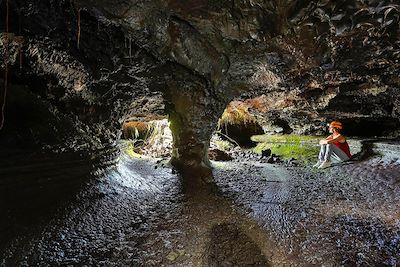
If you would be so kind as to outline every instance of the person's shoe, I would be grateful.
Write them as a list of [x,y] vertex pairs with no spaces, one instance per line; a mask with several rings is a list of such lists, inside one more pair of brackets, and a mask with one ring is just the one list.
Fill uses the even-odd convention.
[[319,167],[318,165],[318,169],[322,169],[330,167],[332,164],[330,161],[324,161]]
[[318,168],[322,163],[322,161],[319,161],[311,167],[315,168]]

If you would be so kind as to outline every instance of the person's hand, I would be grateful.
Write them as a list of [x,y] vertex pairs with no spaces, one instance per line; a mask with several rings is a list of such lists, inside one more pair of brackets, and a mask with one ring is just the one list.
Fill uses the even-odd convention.
[[320,145],[327,144],[327,141],[323,139],[322,140],[321,139],[319,143]]

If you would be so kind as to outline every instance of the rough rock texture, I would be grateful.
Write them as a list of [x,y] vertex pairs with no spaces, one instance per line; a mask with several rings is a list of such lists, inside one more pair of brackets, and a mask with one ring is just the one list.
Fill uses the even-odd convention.
[[[355,117],[359,123],[386,130],[366,133],[372,135],[396,131],[399,126],[399,82],[398,73],[400,53],[399,5],[394,1],[329,0],[311,1],[202,0],[178,1],[171,0],[101,1],[88,0],[60,1],[15,0],[10,3],[10,31],[21,38],[13,38],[7,35],[1,46],[5,60],[9,65],[10,88],[20,83],[48,104],[54,117],[66,116],[72,125],[69,136],[89,136],[90,141],[76,141],[90,147],[95,135],[99,144],[116,138],[115,133],[125,117],[163,116],[163,108],[170,119],[174,140],[173,163],[180,167],[192,169],[208,169],[207,153],[210,137],[224,108],[234,98],[248,99],[263,95],[263,103],[256,113],[265,123],[298,133],[314,133],[321,131],[326,119],[336,118],[347,120]],[[138,99],[157,99],[150,101],[161,105],[141,105]],[[5,1],[1,1],[2,14],[5,15]]]
[[219,161],[229,161],[233,159],[227,152],[217,149],[210,149],[209,152],[208,157],[209,155],[210,160]]
[[[14,133],[16,121],[20,124],[29,124],[19,108],[16,115],[12,112],[15,107],[7,101],[14,98],[19,106],[27,104],[26,108],[32,113],[38,112],[33,104],[23,102],[24,94],[32,94],[45,104],[49,112],[43,116],[38,114],[31,122],[37,126],[49,118],[56,118],[61,125],[47,124],[56,140],[50,142],[42,136],[42,131],[32,128],[37,137],[34,143],[39,145],[50,144],[58,148],[60,141],[62,148],[69,147],[88,149],[96,149],[116,139],[124,117],[130,115],[128,111],[131,104],[146,96],[155,101],[161,98],[161,92],[152,92],[150,88],[155,89],[157,85],[150,86],[150,78],[157,82],[157,71],[152,71],[159,66],[154,57],[128,40],[120,27],[113,24],[99,21],[87,12],[77,10],[69,1],[13,1],[10,5],[10,31],[16,31],[21,38],[8,38],[8,46],[3,34],[2,49],[4,55],[9,55],[8,86],[5,112],[5,126],[0,134],[7,136],[7,132]],[[144,108],[149,118],[153,113],[158,116],[160,112],[154,105],[152,110],[146,110],[141,103],[136,105]],[[77,38],[78,16],[81,35],[78,48]],[[15,88],[21,85],[25,88],[20,94]],[[4,14],[4,0],[1,7]],[[16,40],[23,39],[22,45]],[[5,60],[1,66],[4,70]],[[26,132],[32,131],[29,127]]]

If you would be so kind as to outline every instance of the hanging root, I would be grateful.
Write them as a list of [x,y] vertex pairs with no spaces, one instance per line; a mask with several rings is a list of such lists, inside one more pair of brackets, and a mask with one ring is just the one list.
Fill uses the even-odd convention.
[[9,35],[8,37],[9,29],[9,0],[6,0],[6,34],[5,41],[6,39],[5,46],[5,55],[4,59],[5,65],[5,70],[4,87],[4,91],[3,102],[1,108],[1,117],[0,130],[2,130],[4,126],[5,118],[5,109],[7,93],[8,85],[8,66],[9,50],[8,52],[9,46]]
[[[21,38],[21,40],[18,44],[19,59],[19,63],[20,71],[22,70],[23,58],[22,50],[23,42],[23,38]],[[18,24],[19,22],[19,28],[18,33],[19,31],[19,36],[21,36],[22,28],[21,15],[19,15],[19,19]]]
[[1,113],[2,115],[1,119],[0,130],[2,130],[4,126],[5,118],[5,109],[7,93],[8,79],[8,63],[6,63],[5,68],[4,88],[4,92],[3,101],[1,109],[2,111]]
[[81,16],[80,18],[81,13],[81,9],[79,9],[77,15],[77,46],[78,50],[80,47],[80,43],[81,29]]

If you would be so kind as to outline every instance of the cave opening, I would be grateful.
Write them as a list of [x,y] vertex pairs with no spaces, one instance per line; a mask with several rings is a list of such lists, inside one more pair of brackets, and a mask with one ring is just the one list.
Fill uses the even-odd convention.
[[264,134],[263,129],[253,115],[249,113],[248,108],[245,103],[238,101],[233,101],[225,108],[224,112],[218,122],[217,132],[222,138],[227,140],[241,147],[248,148],[255,146],[255,144],[250,138],[254,135],[260,135]]
[[158,158],[166,158],[171,156],[172,150],[172,134],[170,129],[168,120],[166,119],[149,121],[138,121],[130,119],[126,119],[123,123],[122,128],[122,139],[127,141],[128,143],[130,153],[134,152],[135,153],[153,157]]

